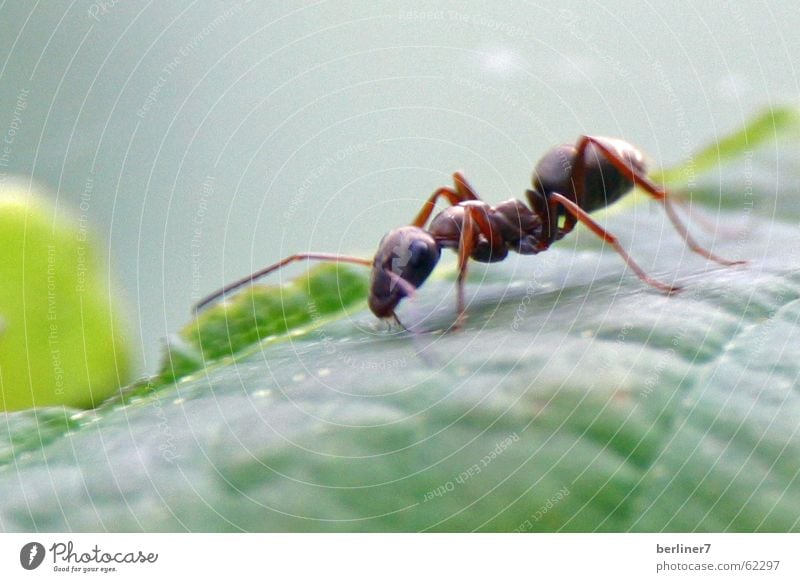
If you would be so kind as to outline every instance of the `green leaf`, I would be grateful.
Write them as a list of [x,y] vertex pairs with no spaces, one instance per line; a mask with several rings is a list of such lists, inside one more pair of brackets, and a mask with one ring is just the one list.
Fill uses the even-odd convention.
[[132,352],[122,311],[108,283],[109,277],[95,241],[87,231],[85,218],[78,220],[60,213],[29,187],[13,183],[6,184],[4,175],[0,187],[0,367],[0,410],[20,410],[25,408],[61,405],[89,408],[96,405],[117,392],[120,386],[130,381]]
[[[580,228],[546,253],[473,268],[468,288],[469,319],[462,333],[442,333],[454,320],[454,292],[445,265],[401,311],[401,319],[421,334],[388,329],[364,309],[365,280],[359,272],[314,271],[289,287],[253,290],[191,322],[171,344],[171,354],[183,354],[180,366],[130,388],[126,396],[87,413],[59,410],[7,414],[8,431],[0,431],[0,523],[5,530],[241,531],[800,531],[800,382],[800,256],[794,212],[780,212],[797,194],[797,174],[769,174],[776,155],[794,155],[796,141],[765,141],[753,154],[752,181],[731,179],[730,196],[756,204],[702,209],[728,230],[715,236],[691,224],[698,239],[724,257],[750,260],[747,266],[723,268],[691,253],[657,208],[641,204],[601,218],[652,276],[684,286],[683,293],[668,297],[652,290],[627,271],[619,257]],[[40,439],[29,437],[36,427],[46,427]]]
[[774,143],[784,135],[800,136],[800,113],[795,107],[785,106],[768,109],[748,122],[742,129],[711,144],[693,155],[691,159],[676,167],[653,173],[652,177],[655,181],[681,185],[689,181],[692,177],[723,165],[728,162],[752,155],[758,148],[770,143]]
[[213,306],[200,314],[169,340],[160,375],[161,382],[171,382],[198,370],[219,359],[235,356],[255,344],[284,337],[291,330],[298,332],[325,321],[331,314],[338,314],[366,300],[368,289],[368,272],[363,269],[358,271],[345,265],[321,265],[310,270],[308,274],[281,288],[257,285]]

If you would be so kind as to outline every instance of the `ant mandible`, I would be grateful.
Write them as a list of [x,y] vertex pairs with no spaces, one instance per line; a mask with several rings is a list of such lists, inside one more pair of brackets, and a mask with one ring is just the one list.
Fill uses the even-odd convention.
[[[741,264],[746,261],[732,261],[719,257],[701,246],[693,239],[675,211],[668,193],[647,177],[644,157],[638,149],[623,140],[604,137],[581,136],[575,145],[560,145],[549,150],[538,163],[533,174],[533,189],[526,191],[529,207],[515,198],[493,206],[482,201],[460,172],[454,174],[454,187],[443,187],[436,190],[425,203],[411,225],[395,229],[384,236],[373,259],[325,253],[297,253],[226,286],[198,303],[195,309],[199,310],[234,291],[295,261],[310,260],[351,263],[371,267],[370,309],[377,318],[393,318],[397,323],[396,308],[402,299],[413,295],[434,269],[444,247],[458,252],[457,317],[454,327],[459,328],[465,320],[464,283],[470,259],[486,263],[502,261],[510,251],[525,255],[542,252],[571,231],[579,221],[611,246],[642,281],[666,294],[677,292],[679,288],[649,277],[619,243],[616,237],[598,224],[589,213],[612,204],[638,185],[663,205],[668,217],[689,248],[697,254],[723,265]],[[434,217],[426,229],[427,224],[439,198],[444,198],[452,205]]]

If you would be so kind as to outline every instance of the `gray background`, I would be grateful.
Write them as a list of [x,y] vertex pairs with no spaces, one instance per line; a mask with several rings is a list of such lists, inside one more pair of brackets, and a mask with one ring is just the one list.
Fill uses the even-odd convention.
[[84,193],[86,215],[110,248],[109,261],[131,313],[131,329],[142,350],[141,371],[155,369],[160,340],[187,321],[190,304],[222,284],[291,253],[308,249],[371,255],[382,233],[410,219],[424,197],[462,168],[486,199],[495,202],[523,193],[536,160],[550,145],[573,140],[581,133],[621,136],[641,146],[656,163],[668,165],[686,160],[694,149],[737,127],[764,106],[797,102],[798,80],[793,58],[800,53],[800,12],[795,2],[678,1],[659,3],[620,0],[597,2],[188,2],[0,2],[0,130],[10,125],[20,91],[30,91],[6,172],[30,176],[65,208],[76,214]]

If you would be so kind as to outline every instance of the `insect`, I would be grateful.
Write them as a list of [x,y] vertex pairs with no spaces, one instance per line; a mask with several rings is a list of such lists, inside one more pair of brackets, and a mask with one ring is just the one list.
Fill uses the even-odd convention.
[[[526,191],[528,204],[512,198],[493,207],[483,201],[460,172],[453,174],[454,186],[438,188],[424,204],[411,224],[391,231],[383,238],[373,259],[325,253],[298,253],[232,283],[204,299],[195,308],[200,310],[231,293],[295,261],[310,260],[350,263],[371,267],[370,309],[377,318],[392,318],[399,323],[395,311],[402,300],[413,295],[428,277],[438,263],[443,249],[453,249],[458,256],[456,329],[463,324],[466,316],[464,287],[470,259],[486,263],[502,261],[511,252],[527,255],[542,252],[574,229],[578,221],[611,246],[642,281],[664,293],[675,293],[679,288],[652,278],[640,267],[620,244],[615,236],[601,226],[590,216],[591,212],[607,207],[638,186],[663,205],[669,219],[692,251],[721,265],[734,265],[746,262],[727,260],[712,253],[697,243],[680,219],[667,192],[647,177],[644,156],[637,148],[623,140],[604,137],[581,136],[576,143],[553,147],[540,159],[533,173],[532,188]],[[443,197],[450,205],[430,220],[437,203]]]

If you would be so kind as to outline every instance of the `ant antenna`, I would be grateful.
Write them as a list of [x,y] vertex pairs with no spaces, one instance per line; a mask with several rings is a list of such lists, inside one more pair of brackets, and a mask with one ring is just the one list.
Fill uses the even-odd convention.
[[232,292],[249,285],[269,274],[280,269],[289,264],[301,260],[315,260],[338,263],[340,262],[372,267],[373,260],[357,257],[327,253],[299,253],[290,256],[276,263],[229,284],[200,301],[194,308],[194,312],[198,313],[210,305],[223,298]]

